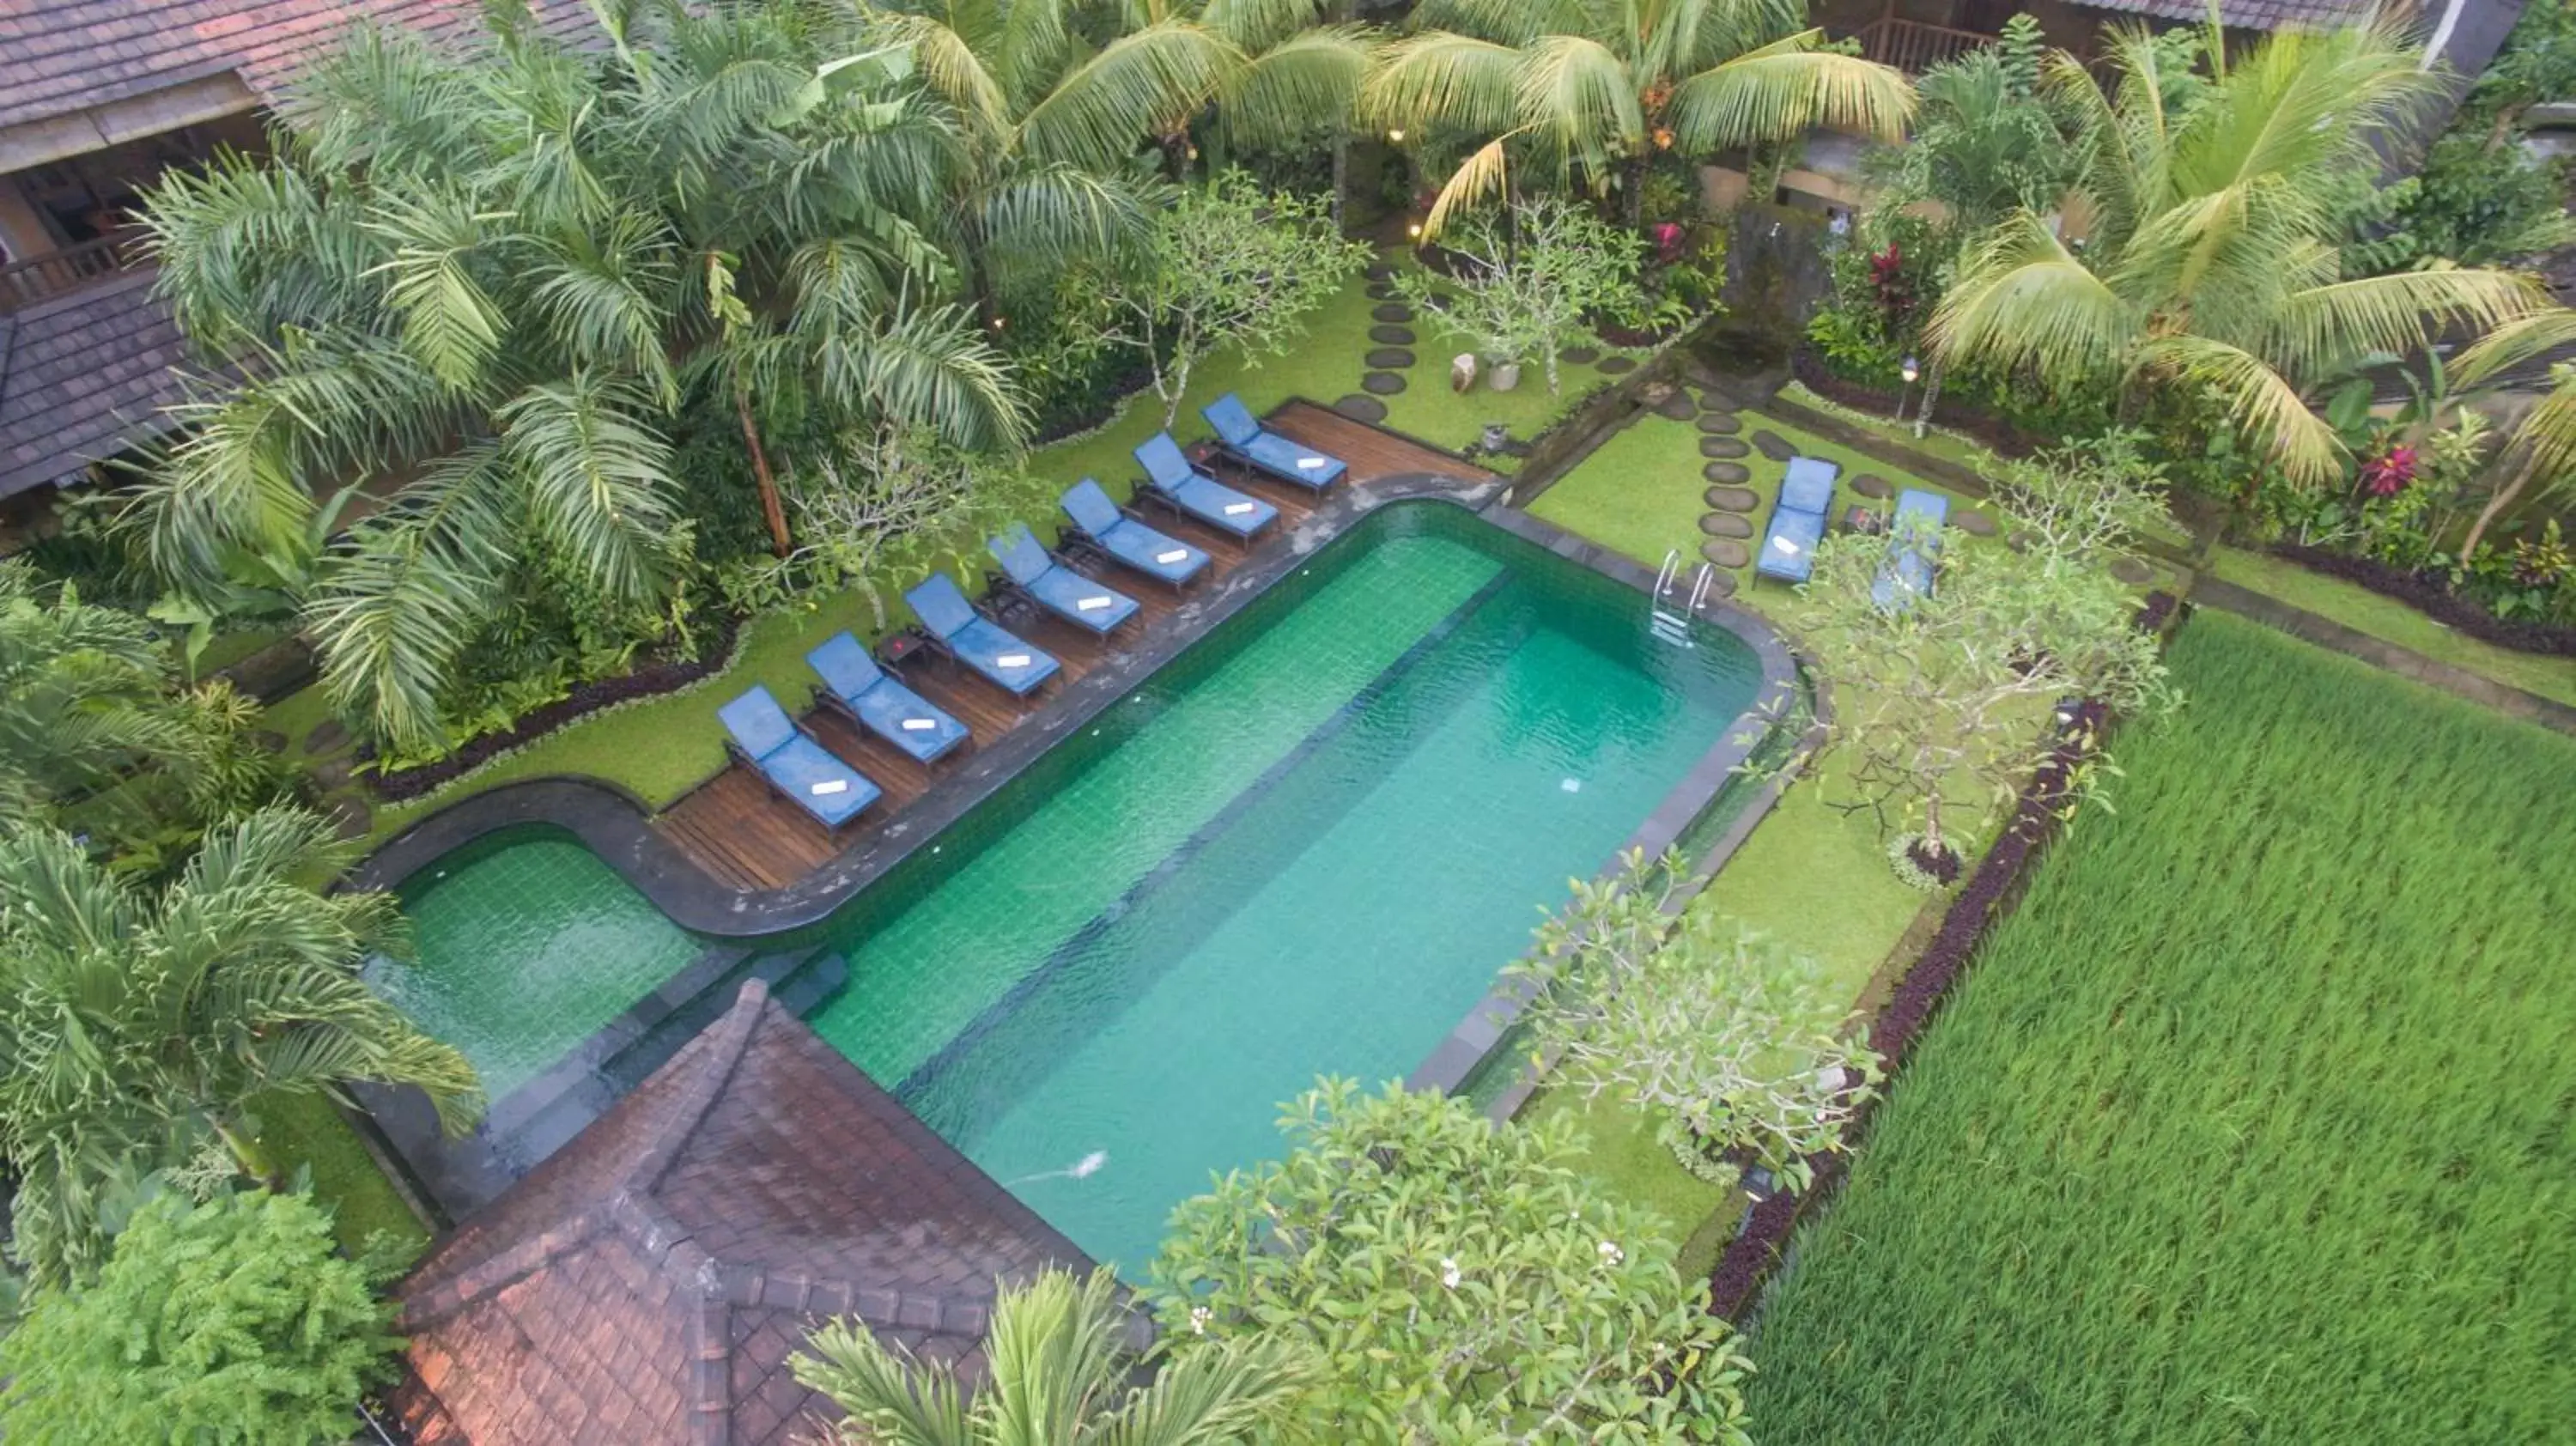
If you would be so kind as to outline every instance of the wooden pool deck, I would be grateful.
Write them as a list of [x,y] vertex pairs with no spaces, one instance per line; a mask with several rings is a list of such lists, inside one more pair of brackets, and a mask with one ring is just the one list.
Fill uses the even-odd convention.
[[[649,825],[715,878],[744,892],[787,888],[898,824],[954,761],[927,769],[882,741],[863,735],[834,713],[816,709],[800,720],[829,749],[882,787],[885,795],[856,822],[834,833],[770,790],[756,772],[738,763],[675,802]],[[1169,588],[1113,567],[1086,565],[1078,569],[1139,601],[1139,617],[1107,642],[1029,607],[1004,615],[1005,626],[1061,660],[1062,676],[1033,700],[1016,700],[960,667],[926,656],[903,670],[904,681],[968,726],[976,749],[987,747],[1044,710],[1071,684],[1134,648],[1139,639],[1188,623],[1179,617],[1185,600]],[[1290,402],[1266,419],[1270,428],[1349,464],[1348,486],[1364,489],[1384,479],[1434,474],[1473,484],[1494,476],[1447,453],[1306,402]],[[1139,509],[1157,528],[1205,549],[1213,559],[1209,575],[1193,585],[1192,595],[1213,587],[1237,569],[1279,549],[1316,508],[1312,495],[1211,458],[1202,461],[1222,481],[1277,505],[1282,517],[1249,551],[1213,530],[1159,508]]]

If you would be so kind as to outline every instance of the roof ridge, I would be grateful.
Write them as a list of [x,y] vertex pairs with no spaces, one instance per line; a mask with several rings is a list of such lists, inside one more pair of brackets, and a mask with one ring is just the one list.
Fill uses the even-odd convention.
[[709,1041],[700,1071],[649,1146],[638,1155],[635,1166],[623,1176],[622,1188],[648,1198],[676,1161],[682,1147],[693,1136],[737,1070],[768,1001],[767,983],[756,977],[745,981],[734,1004],[704,1037]]
[[405,1293],[401,1324],[406,1331],[430,1324],[526,1277],[597,1234],[609,1215],[605,1209],[583,1210],[556,1228],[540,1231],[430,1287]]

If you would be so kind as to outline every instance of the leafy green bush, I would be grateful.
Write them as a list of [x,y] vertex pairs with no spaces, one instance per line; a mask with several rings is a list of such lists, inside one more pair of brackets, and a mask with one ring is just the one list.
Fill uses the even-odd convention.
[[1705,1312],[1705,1286],[1676,1276],[1671,1247],[1636,1207],[1605,1199],[1570,1164],[1577,1143],[1567,1117],[1495,1129],[1466,1101],[1438,1092],[1365,1094],[1351,1081],[1331,1081],[1286,1107],[1287,1158],[1231,1175],[1177,1209],[1149,1294],[1178,1360],[1252,1334],[1288,1339],[1314,1352],[1326,1374],[1286,1441],[1500,1443],[1548,1439],[1743,1443],[1742,1358],[1727,1326]]
[[374,1295],[371,1267],[334,1254],[330,1218],[306,1196],[249,1192],[195,1204],[167,1195],[134,1216],[94,1286],[36,1295],[22,1324],[0,1343],[0,1434],[27,1443],[193,1441],[279,1446],[347,1441],[360,1393],[384,1374],[397,1340],[388,1332],[392,1307]]

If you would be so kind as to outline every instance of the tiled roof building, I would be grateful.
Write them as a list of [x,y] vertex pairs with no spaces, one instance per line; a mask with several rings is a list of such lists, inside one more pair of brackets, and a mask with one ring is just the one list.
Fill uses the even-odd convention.
[[756,1446],[806,1438],[829,1403],[795,1382],[785,1364],[817,1319],[848,1313],[924,1358],[960,1361],[971,1373],[999,1280],[1023,1281],[1050,1263],[1087,1271],[1082,1254],[767,996],[755,980],[729,1011],[601,1119],[457,1230],[402,1287],[411,1375],[396,1393],[397,1412],[420,1446],[570,1446],[592,1442]]

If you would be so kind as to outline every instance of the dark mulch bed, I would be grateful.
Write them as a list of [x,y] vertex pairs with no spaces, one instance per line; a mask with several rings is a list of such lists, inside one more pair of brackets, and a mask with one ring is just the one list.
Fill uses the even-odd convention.
[[1794,458],[1797,454],[1795,447],[1776,434],[1766,430],[1757,429],[1750,438],[1753,448],[1771,460],[1784,463]]
[[2296,544],[2282,544],[2271,548],[2272,553],[2309,569],[2350,582],[2405,603],[2457,631],[2501,647],[2541,655],[2576,656],[2576,629],[2535,622],[2499,618],[2475,601],[2455,593],[2441,574],[2408,572],[2376,560],[2345,555]]
[[[510,729],[473,738],[453,754],[431,763],[370,778],[369,789],[383,801],[401,801],[419,797],[502,753],[531,742],[590,713],[611,705],[671,692],[718,672],[731,660],[741,619],[724,619],[697,659],[650,663],[631,672],[578,686],[565,698],[525,715]],[[371,761],[376,755],[372,745],[360,748],[359,758]]]
[[1095,429],[1106,424],[1129,399],[1151,386],[1151,368],[1141,362],[1117,376],[1107,391],[1105,398],[1077,411],[1041,419],[1033,435],[1031,446],[1040,446]]
[[[2000,417],[1945,399],[1935,408],[1934,424],[1944,429],[1966,434],[2004,457],[2025,457],[2049,443],[2049,439],[2033,436]],[[1894,394],[1836,376],[1811,348],[1800,347],[1791,357],[1792,374],[1812,391],[1837,403],[1876,416],[1890,416],[1899,400]]]

